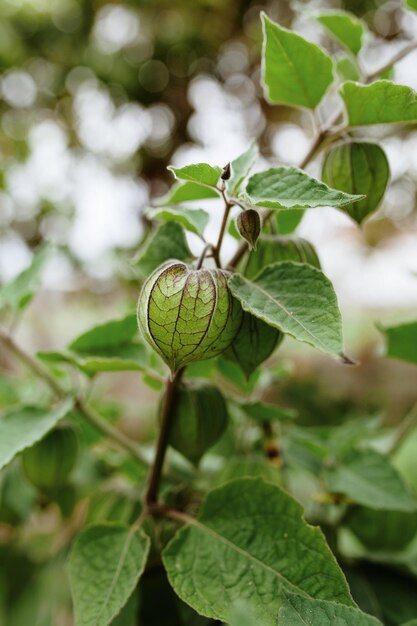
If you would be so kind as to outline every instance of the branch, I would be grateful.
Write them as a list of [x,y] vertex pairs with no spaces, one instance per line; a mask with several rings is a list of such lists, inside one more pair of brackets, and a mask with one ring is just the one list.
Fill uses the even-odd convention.
[[412,52],[417,49],[417,40],[413,40],[392,57],[390,60],[375,71],[367,75],[365,83],[370,83],[381,74],[382,74],[388,70],[394,65],[405,57]]
[[[94,410],[87,406],[81,396],[75,396],[74,405],[91,424],[105,435],[114,441],[127,451],[139,462],[144,464],[148,464],[137,446],[126,436],[120,431],[107,422],[98,414]],[[46,383],[57,398],[61,400],[67,396],[67,392],[54,378],[47,369],[47,368],[18,345],[10,335],[0,329],[0,339],[9,351],[13,353],[35,374]]]
[[217,243],[213,248],[213,255],[215,259],[217,267],[221,267],[220,256],[221,247],[223,242],[224,237],[230,210],[234,205],[236,203],[229,201],[224,190],[220,188],[217,190],[220,191],[225,203],[225,206],[222,223],[221,225]]

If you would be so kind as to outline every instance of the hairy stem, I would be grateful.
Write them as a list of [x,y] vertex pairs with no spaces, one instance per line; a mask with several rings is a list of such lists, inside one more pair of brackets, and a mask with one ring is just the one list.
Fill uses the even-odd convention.
[[221,248],[223,241],[230,212],[230,209],[234,206],[234,202],[229,201],[224,190],[225,189],[219,189],[225,202],[225,206],[217,243],[213,248],[213,255],[217,266],[221,268],[220,254]]
[[167,448],[169,441],[169,437],[172,425],[174,400],[176,391],[183,374],[185,368],[180,368],[173,377],[167,380],[162,410],[160,427],[156,450],[155,460],[152,466],[145,498],[146,506],[151,509],[157,503],[159,486]]
[[[132,455],[133,458],[141,463],[147,464],[147,462],[136,445],[126,436],[120,431],[107,422],[97,413],[94,410],[87,406],[81,396],[75,396],[74,405],[89,423]],[[0,340],[6,347],[11,352],[22,362],[36,375],[46,383],[57,398],[61,400],[68,395],[67,391],[55,380],[46,367],[19,346],[11,336],[0,329]]]

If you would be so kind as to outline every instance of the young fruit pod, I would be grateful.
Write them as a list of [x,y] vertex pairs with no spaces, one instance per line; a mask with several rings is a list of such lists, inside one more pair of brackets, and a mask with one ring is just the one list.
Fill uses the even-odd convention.
[[173,372],[191,362],[209,359],[222,353],[232,342],[240,326],[243,311],[238,301],[233,298],[227,283],[228,273],[219,269],[192,269],[182,262],[173,260],[167,262],[155,270],[143,285],[138,302],[138,324],[146,340],[157,351]]
[[251,250],[255,250],[257,241],[261,231],[261,227],[262,227],[260,214],[254,209],[247,209],[239,213],[236,219],[236,227],[239,233],[248,243]]
[[22,457],[23,470],[28,480],[41,491],[46,494],[52,494],[63,487],[67,482],[68,477],[76,462],[78,451],[78,442],[77,437],[72,427],[68,426],[61,426],[53,430],[44,437],[40,442],[23,452]]

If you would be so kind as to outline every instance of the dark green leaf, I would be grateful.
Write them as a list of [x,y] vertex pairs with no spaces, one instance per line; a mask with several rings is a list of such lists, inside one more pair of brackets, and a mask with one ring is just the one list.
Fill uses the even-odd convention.
[[354,15],[350,13],[342,11],[326,11],[316,16],[316,18],[333,36],[336,40],[348,49],[356,56],[361,49],[363,41],[363,37],[366,29],[365,24]]
[[405,485],[398,473],[386,457],[372,450],[359,450],[350,454],[341,462],[333,467],[326,468],[324,472],[325,481],[332,492],[345,494],[355,502],[373,509],[415,512],[417,508],[417,502]]
[[319,103],[333,80],[333,66],[331,58],[319,47],[309,42],[300,36],[279,26],[262,13],[264,39],[262,72],[266,98],[272,103],[280,103],[292,106],[314,109]]
[[163,222],[177,222],[187,230],[196,234],[202,236],[209,220],[209,216],[207,212],[202,209],[192,209],[184,207],[177,207],[179,208],[157,209],[148,213],[149,217],[151,219]]
[[170,166],[167,168],[172,171],[177,179],[182,180],[189,181],[212,187],[216,187],[219,178],[222,171],[220,167],[213,167],[205,163],[200,163],[196,164],[188,165],[181,168],[177,168]]
[[17,311],[23,309],[29,304],[39,287],[43,271],[50,254],[50,248],[44,247],[36,252],[29,267],[16,276],[13,280],[5,284],[0,290],[0,309],[7,306]]
[[294,167],[281,167],[279,168],[272,168],[254,175],[249,179],[246,190],[251,202],[258,206],[278,209],[311,208],[329,206],[340,208],[362,199],[362,195],[351,195],[331,188],[322,182],[311,177],[301,170]]
[[253,283],[237,273],[229,279],[229,285],[233,295],[240,301],[243,309],[274,327],[333,356],[342,356],[343,350],[341,319],[333,286],[323,273],[310,265],[291,262],[283,262],[265,267]]
[[288,237],[272,235],[263,235],[258,242],[257,250],[250,254],[243,272],[246,277],[251,279],[258,275],[262,269],[268,265],[282,261],[293,261],[310,264],[320,270],[320,263],[315,250],[312,244],[306,240],[298,237]]
[[341,94],[346,107],[349,125],[354,126],[396,123],[408,122],[413,123],[417,122],[417,94],[411,87],[396,84],[387,80],[379,80],[367,86],[348,81],[341,87]]
[[258,156],[258,148],[256,143],[252,142],[248,149],[242,154],[231,162],[230,167],[231,173],[230,177],[225,184],[229,196],[233,196],[237,194],[243,181],[249,173]]
[[387,351],[387,356],[394,358],[397,358],[417,364],[417,321],[404,324],[383,329],[387,337],[388,342]]
[[228,415],[225,401],[220,391],[215,387],[203,381],[194,380],[182,385],[176,394],[172,420],[172,427],[170,435],[170,444],[184,456],[196,465],[207,450],[215,444],[225,430],[228,422]]
[[44,409],[32,407],[24,407],[2,415],[0,417],[0,469],[9,463],[16,455],[40,440],[64,417],[68,414],[72,407],[73,401],[69,398],[55,408],[49,409]]
[[283,339],[282,333],[259,319],[248,313],[244,312],[240,328],[231,345],[223,354],[225,358],[236,362],[245,374],[247,378],[256,370],[258,366],[268,358]]
[[386,189],[389,178],[389,168],[388,161],[384,152],[379,145],[370,143],[349,142],[335,147],[327,154],[323,164],[322,178],[327,184],[348,193],[366,195],[364,199],[346,207],[344,210],[359,224],[371,213],[376,210],[381,201]]
[[119,613],[126,604],[144,570],[151,542],[141,529],[130,529],[120,524],[103,524],[86,528],[76,539],[69,560],[69,573],[72,593],[74,602],[75,626],[107,626]]
[[145,248],[133,262],[134,266],[144,278],[154,271],[161,264],[170,259],[185,260],[192,258],[192,254],[188,246],[183,228],[178,223],[172,222],[167,222],[159,227],[146,243]]
[[362,544],[371,550],[387,552],[401,550],[413,539],[417,532],[417,512],[413,512],[378,510],[358,506],[351,509],[343,521],[344,525],[348,526],[353,533],[358,537]]
[[297,415],[296,410],[285,408],[279,406],[258,401],[254,401],[239,405],[242,410],[250,417],[256,421],[260,422],[265,421],[286,421],[295,419]]
[[156,203],[159,206],[166,206],[178,204],[185,202],[207,199],[215,199],[220,197],[219,192],[212,188],[196,183],[189,181],[184,182],[179,182],[173,186],[167,194],[161,198],[158,199]]
[[285,235],[293,233],[301,221],[304,215],[304,210],[298,209],[291,209],[284,211],[280,211],[276,213],[276,222],[279,234]]
[[164,551],[163,558],[170,582],[179,596],[202,615],[226,621],[230,618],[231,607],[235,601],[244,599],[250,602],[258,623],[275,626],[281,593],[285,591],[296,591],[308,597],[334,600],[350,606],[352,602],[344,577],[326,544],[319,529],[311,527],[304,522],[300,505],[278,487],[256,479],[241,479],[226,484],[208,495],[197,520],[190,518],[188,525],[180,530]]
[[294,594],[286,594],[283,604],[279,611],[278,617],[279,623],[288,626],[383,626],[379,620],[372,616],[366,614],[356,608],[339,604],[334,602],[322,600],[315,600]]

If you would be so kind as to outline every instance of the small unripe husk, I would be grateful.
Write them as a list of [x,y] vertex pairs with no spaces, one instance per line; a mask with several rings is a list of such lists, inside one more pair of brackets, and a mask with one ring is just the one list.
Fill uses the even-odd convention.
[[236,226],[239,233],[248,243],[251,250],[255,250],[257,241],[261,231],[261,218],[259,213],[254,209],[248,209],[240,212],[236,219]]
[[173,260],[162,265],[146,280],[139,297],[138,308],[138,320],[139,326],[146,340],[157,351],[173,372],[188,363],[212,358],[220,354],[232,343],[241,323],[242,311],[240,304],[232,295],[227,284],[228,273],[220,269],[192,269],[182,262]]

